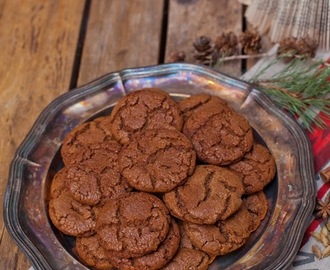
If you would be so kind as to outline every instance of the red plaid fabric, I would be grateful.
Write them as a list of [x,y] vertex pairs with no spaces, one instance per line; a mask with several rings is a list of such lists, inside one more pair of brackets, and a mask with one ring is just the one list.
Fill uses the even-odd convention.
[[[311,142],[313,153],[315,173],[316,177],[321,169],[330,162],[330,119],[323,115],[319,115],[324,120],[327,125],[327,129],[323,129],[315,127],[312,131],[307,134]],[[317,199],[323,199],[330,190],[330,183],[325,183],[322,181],[318,181],[317,190]],[[307,242],[312,232],[316,230],[320,224],[321,220],[319,219],[314,219],[311,223],[307,229],[302,244],[302,246]]]

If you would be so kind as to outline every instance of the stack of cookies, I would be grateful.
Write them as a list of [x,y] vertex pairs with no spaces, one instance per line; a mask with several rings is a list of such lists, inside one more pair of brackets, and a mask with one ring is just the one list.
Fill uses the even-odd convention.
[[58,171],[52,181],[49,198],[49,216],[54,226],[64,234],[75,237],[76,241],[75,252],[82,262],[92,269],[150,270],[157,269],[207,269],[216,257],[225,255],[243,246],[251,233],[257,229],[267,212],[267,200],[263,189],[275,176],[275,162],[268,149],[254,140],[252,129],[248,121],[229,106],[219,97],[206,94],[195,95],[178,102],[172,99],[169,94],[159,89],[150,88],[138,90],[127,95],[118,102],[109,116],[102,116],[74,128],[64,139],[61,151],[64,167]]

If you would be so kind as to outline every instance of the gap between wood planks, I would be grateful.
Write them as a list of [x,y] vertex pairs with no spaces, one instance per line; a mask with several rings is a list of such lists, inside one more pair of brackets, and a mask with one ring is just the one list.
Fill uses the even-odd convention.
[[77,47],[75,53],[74,61],[72,70],[70,83],[69,87],[69,91],[77,87],[77,82],[80,70],[81,60],[84,43],[86,34],[89,17],[90,12],[91,0],[85,0],[85,5],[84,7],[82,19],[80,27],[78,40],[77,45]]
[[[74,62],[72,70],[70,83],[69,90],[76,88],[80,70],[81,60],[84,45],[86,34],[89,17],[90,14],[91,0],[86,0],[85,3],[82,19],[80,27],[78,41],[74,59]],[[164,0],[163,12],[161,32],[160,39],[159,55],[158,60],[158,64],[164,63],[165,59],[165,54],[167,35],[168,20],[169,4],[169,0]]]
[[[69,90],[76,88],[80,70],[81,60],[84,44],[87,28],[90,12],[91,0],[85,0],[85,4],[81,23],[79,33],[78,41],[74,59],[71,78],[69,88]],[[169,0],[164,0],[163,13],[162,22],[159,51],[158,64],[164,63],[165,62],[167,35],[168,26],[169,6]],[[247,27],[247,23],[244,15],[246,8],[243,4],[243,9],[241,21],[242,23],[242,32],[246,31]],[[246,72],[247,68],[247,60],[243,59],[241,63],[241,70],[242,74]]]
[[[247,29],[247,22],[245,16],[244,16],[247,6],[243,5],[241,6],[243,7],[242,14],[242,32],[245,32]],[[248,60],[244,59],[241,62],[241,74],[244,74],[247,70],[247,61]],[[242,51],[241,53],[243,53]]]
[[162,25],[161,31],[160,42],[159,53],[158,64],[164,63],[165,61],[166,50],[167,32],[168,24],[169,6],[169,0],[164,0],[163,12]]

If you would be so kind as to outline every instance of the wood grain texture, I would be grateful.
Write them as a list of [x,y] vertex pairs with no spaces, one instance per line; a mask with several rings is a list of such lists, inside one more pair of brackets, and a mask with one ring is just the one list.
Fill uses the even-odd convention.
[[[200,36],[204,35],[214,40],[224,32],[232,31],[236,34],[240,34],[242,30],[242,6],[238,1],[216,0],[170,0],[167,37],[166,58],[174,51],[184,51],[186,55],[186,62],[194,62],[192,57],[193,47],[193,42]],[[234,76],[241,76],[241,61],[237,60],[226,63],[220,70],[223,72]]]
[[[1,54],[0,63],[0,147],[1,151],[0,160],[0,200],[3,201],[6,187],[10,163],[15,151],[40,113],[51,101],[62,93],[68,90],[70,82],[73,62],[76,48],[84,1],[78,0],[41,1],[37,0],[1,0],[0,5],[0,50]],[[2,206],[0,212],[0,269],[28,270],[30,264],[26,258],[13,241],[4,227]]]
[[125,68],[152,65],[157,64],[159,55],[162,23],[162,17],[164,1],[162,0],[153,1],[137,0],[131,1],[113,0],[111,1],[102,0],[91,2],[91,7],[87,29],[86,38],[84,44],[79,77],[78,85],[86,83],[104,74]]

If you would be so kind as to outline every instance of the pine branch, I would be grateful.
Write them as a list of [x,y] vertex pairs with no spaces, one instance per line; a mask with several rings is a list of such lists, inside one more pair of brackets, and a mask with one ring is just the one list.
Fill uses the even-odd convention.
[[326,128],[327,126],[324,120],[320,117],[316,117],[317,112],[321,111],[325,117],[330,119],[330,67],[325,65],[320,69],[322,62],[316,62],[310,65],[305,65],[305,60],[297,59],[288,64],[286,68],[271,78],[266,80],[258,79],[262,74],[259,74],[253,78],[252,83],[259,89],[268,95],[280,106],[295,116],[299,117],[304,126],[310,130],[313,128],[313,124],[322,128]]

